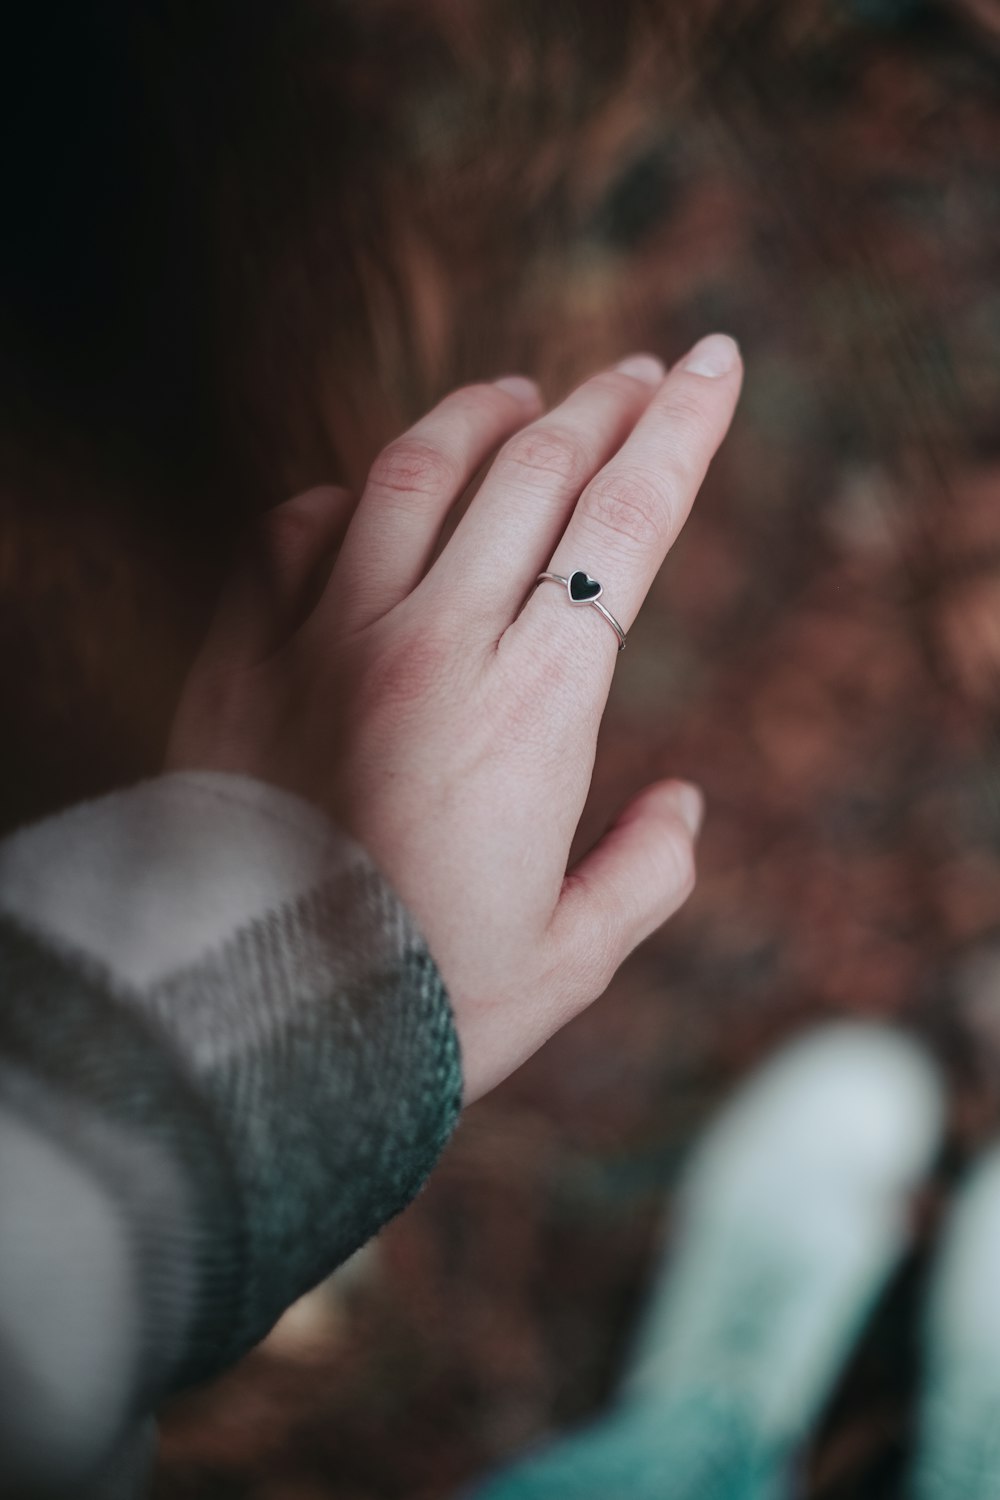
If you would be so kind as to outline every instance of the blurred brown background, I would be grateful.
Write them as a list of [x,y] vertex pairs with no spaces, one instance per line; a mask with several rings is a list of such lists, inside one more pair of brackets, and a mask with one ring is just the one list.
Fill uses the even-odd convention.
[[[377,449],[456,382],[517,370],[537,376],[552,401],[600,364],[641,348],[673,360],[701,333],[721,327],[741,340],[748,379],[736,425],[620,662],[583,837],[592,837],[636,786],[668,771],[700,780],[709,800],[698,891],[684,914],[630,962],[604,1000],[466,1118],[430,1189],[339,1281],[296,1311],[261,1350],[217,1387],[179,1403],[167,1422],[156,1496],[296,1500],[443,1497],[496,1461],[600,1408],[635,1315],[676,1170],[698,1122],[774,1041],[815,1019],[846,1014],[898,1019],[930,1039],[954,1081],[954,1137],[939,1189],[994,1124],[1000,1077],[1000,751],[995,734],[1000,695],[1000,16],[989,0],[933,5],[890,0],[573,0],[387,0],[189,5],[146,2],[8,25],[0,376],[3,769],[0,811],[5,826],[155,767],[170,709],[240,519],[323,477],[359,485]],[[921,1270],[919,1254],[882,1306],[809,1460],[812,1500],[886,1500],[907,1444]]]

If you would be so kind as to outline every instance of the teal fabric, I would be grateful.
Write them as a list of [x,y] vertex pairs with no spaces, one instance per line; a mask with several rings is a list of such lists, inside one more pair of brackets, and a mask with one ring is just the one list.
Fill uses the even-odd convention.
[[614,1412],[592,1426],[524,1460],[473,1492],[475,1500],[778,1500],[788,1492],[781,1456],[761,1451],[753,1417],[718,1392],[692,1392],[673,1402],[629,1407]]
[[996,1398],[997,1384],[990,1369],[983,1382],[984,1389],[969,1393],[962,1403],[929,1414],[924,1410],[908,1493],[912,1500],[996,1500],[1000,1492],[1000,1407]]
[[673,1200],[668,1249],[652,1288],[613,1411],[590,1427],[517,1464],[475,1493],[478,1500],[776,1500],[793,1494],[793,1470],[877,1297],[905,1253],[909,1238],[909,1203],[932,1161],[940,1136],[942,1093],[937,1073],[921,1050],[901,1035],[871,1025],[839,1023],[797,1039],[750,1076],[709,1127],[693,1151]]

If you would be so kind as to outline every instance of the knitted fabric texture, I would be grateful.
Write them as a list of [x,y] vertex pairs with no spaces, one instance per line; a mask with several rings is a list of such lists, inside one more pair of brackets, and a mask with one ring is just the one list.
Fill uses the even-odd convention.
[[[163,1394],[221,1371],[261,1338],[290,1304],[329,1273],[414,1198],[455,1126],[463,1093],[458,1043],[443,982],[418,931],[380,873],[364,857],[348,860],[318,886],[238,926],[210,950],[142,988],[8,915],[0,915],[0,1104],[99,1185],[125,1233],[138,1291],[137,1352],[124,1422],[116,1420],[116,1442]],[[0,1340],[0,1387],[17,1397],[16,1354],[7,1369]],[[17,1399],[0,1431],[17,1431]],[[0,1322],[9,1288],[0,1265]]]

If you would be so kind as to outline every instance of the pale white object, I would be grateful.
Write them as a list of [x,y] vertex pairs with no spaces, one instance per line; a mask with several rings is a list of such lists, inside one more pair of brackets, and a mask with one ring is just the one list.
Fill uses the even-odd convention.
[[910,1197],[930,1166],[940,1137],[943,1115],[942,1086],[927,1056],[903,1036],[875,1026],[842,1023],[794,1043],[753,1077],[710,1130],[694,1153],[676,1207],[677,1225],[622,1394],[624,1400],[658,1401],[697,1392],[730,1398],[751,1417],[763,1447],[781,1449],[806,1434],[871,1307],[908,1243]]
[[[35,1401],[18,1403],[18,1427],[7,1428],[0,1412],[0,1445],[7,1465],[19,1465],[50,1482],[63,1481],[115,1434],[125,1417],[140,1330],[139,1307],[126,1224],[122,1223],[112,1196],[56,1143],[26,1126],[18,1116],[0,1107],[0,1201],[9,1206],[0,1218],[0,1257],[4,1294],[0,1318],[0,1337],[12,1368],[19,1370]],[[72,1230],[72,1255],[66,1256],[67,1226]]]
[[172,773],[75,807],[16,833],[0,843],[0,909],[67,953],[84,955],[126,985],[142,988],[198,959],[263,912],[277,909],[356,864],[368,865],[367,856],[309,804],[290,793],[243,776],[204,771]]

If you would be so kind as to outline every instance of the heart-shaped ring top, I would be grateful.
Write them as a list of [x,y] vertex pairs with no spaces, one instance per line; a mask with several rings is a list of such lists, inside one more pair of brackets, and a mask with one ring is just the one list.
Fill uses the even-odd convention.
[[567,585],[569,598],[572,603],[577,604],[588,603],[598,599],[603,592],[602,585],[582,570],[576,570],[570,575]]

